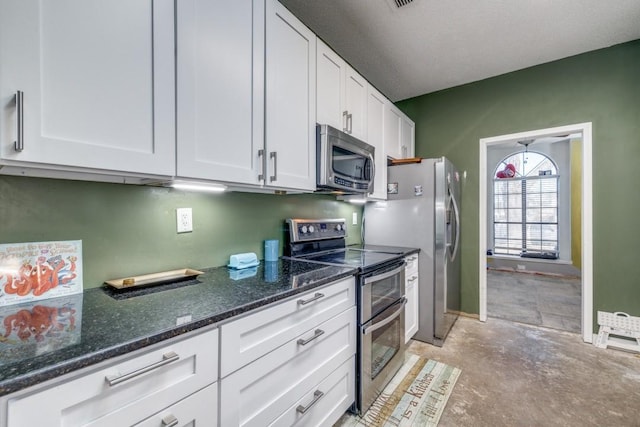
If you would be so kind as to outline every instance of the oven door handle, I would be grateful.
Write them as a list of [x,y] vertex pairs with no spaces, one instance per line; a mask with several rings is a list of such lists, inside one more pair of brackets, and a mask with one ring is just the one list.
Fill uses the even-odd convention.
[[399,273],[404,270],[406,262],[403,261],[401,265],[399,267],[395,268],[394,269],[384,273],[369,277],[365,277],[364,284],[366,285],[370,283],[382,280],[395,275]]
[[401,299],[397,301],[388,308],[390,308],[395,305],[400,305],[400,308],[391,315],[384,320],[378,323],[372,324],[373,319],[368,322],[362,326],[362,334],[367,335],[385,326],[394,320],[399,317],[408,301],[406,297],[402,297]]

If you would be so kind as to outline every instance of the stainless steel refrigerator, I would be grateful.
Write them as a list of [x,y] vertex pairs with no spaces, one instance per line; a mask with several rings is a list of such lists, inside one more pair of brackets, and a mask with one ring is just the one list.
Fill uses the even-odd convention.
[[419,329],[413,338],[424,342],[441,345],[458,316],[460,309],[460,217],[461,192],[460,176],[454,165],[445,157],[436,159],[424,159],[419,163],[406,164],[388,167],[388,201],[369,203],[365,206],[364,221],[364,244],[369,245],[390,245],[420,248],[419,259]]

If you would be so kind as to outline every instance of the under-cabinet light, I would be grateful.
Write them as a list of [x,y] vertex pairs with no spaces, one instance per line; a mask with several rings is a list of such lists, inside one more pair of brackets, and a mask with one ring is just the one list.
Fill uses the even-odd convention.
[[182,190],[192,191],[211,192],[223,192],[226,190],[226,186],[218,184],[203,183],[191,182],[171,182],[171,187]]

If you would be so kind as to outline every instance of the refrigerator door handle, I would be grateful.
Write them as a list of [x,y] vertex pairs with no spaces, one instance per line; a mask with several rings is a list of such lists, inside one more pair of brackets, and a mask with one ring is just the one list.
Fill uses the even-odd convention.
[[[455,241],[453,249],[451,252],[450,258],[452,262],[455,260],[459,247],[460,232],[459,228],[460,224],[460,219],[458,206],[455,197],[451,196],[450,200],[452,204],[455,217]],[[447,245],[450,246],[450,244]]]

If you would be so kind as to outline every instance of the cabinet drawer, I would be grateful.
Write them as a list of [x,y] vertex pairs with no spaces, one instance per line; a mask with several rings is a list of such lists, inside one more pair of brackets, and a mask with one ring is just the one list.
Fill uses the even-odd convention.
[[349,277],[328,286],[316,289],[298,296],[294,299],[289,300],[221,326],[221,377],[223,378],[245,365],[253,361],[320,323],[355,305],[355,277]]
[[218,330],[215,329],[189,338],[175,341],[151,351],[146,352],[70,380],[57,382],[47,389],[27,395],[9,399],[7,404],[8,422],[10,426],[98,426],[131,425],[151,415],[217,380],[218,344]]
[[137,427],[163,427],[171,425],[176,427],[197,426],[201,425],[206,426],[217,426],[217,420],[218,410],[217,399],[218,393],[217,384],[213,384],[198,392],[184,399],[149,418],[140,423],[134,425]]
[[345,413],[355,400],[355,357],[352,357],[311,390],[301,399],[292,406],[274,422],[270,426],[331,426]]
[[[225,426],[250,426],[261,427],[273,422],[297,402],[315,391],[314,387],[346,361],[352,358],[356,350],[356,308],[352,308],[302,334],[261,358],[239,370],[221,381],[221,424]],[[308,340],[307,345],[301,345],[301,340]],[[319,330],[323,333],[313,340],[309,339],[319,334]]]
[[405,257],[406,266],[405,267],[405,273],[406,277],[408,277],[412,274],[416,274],[417,276],[418,270],[418,264],[419,256],[418,254],[415,254]]

